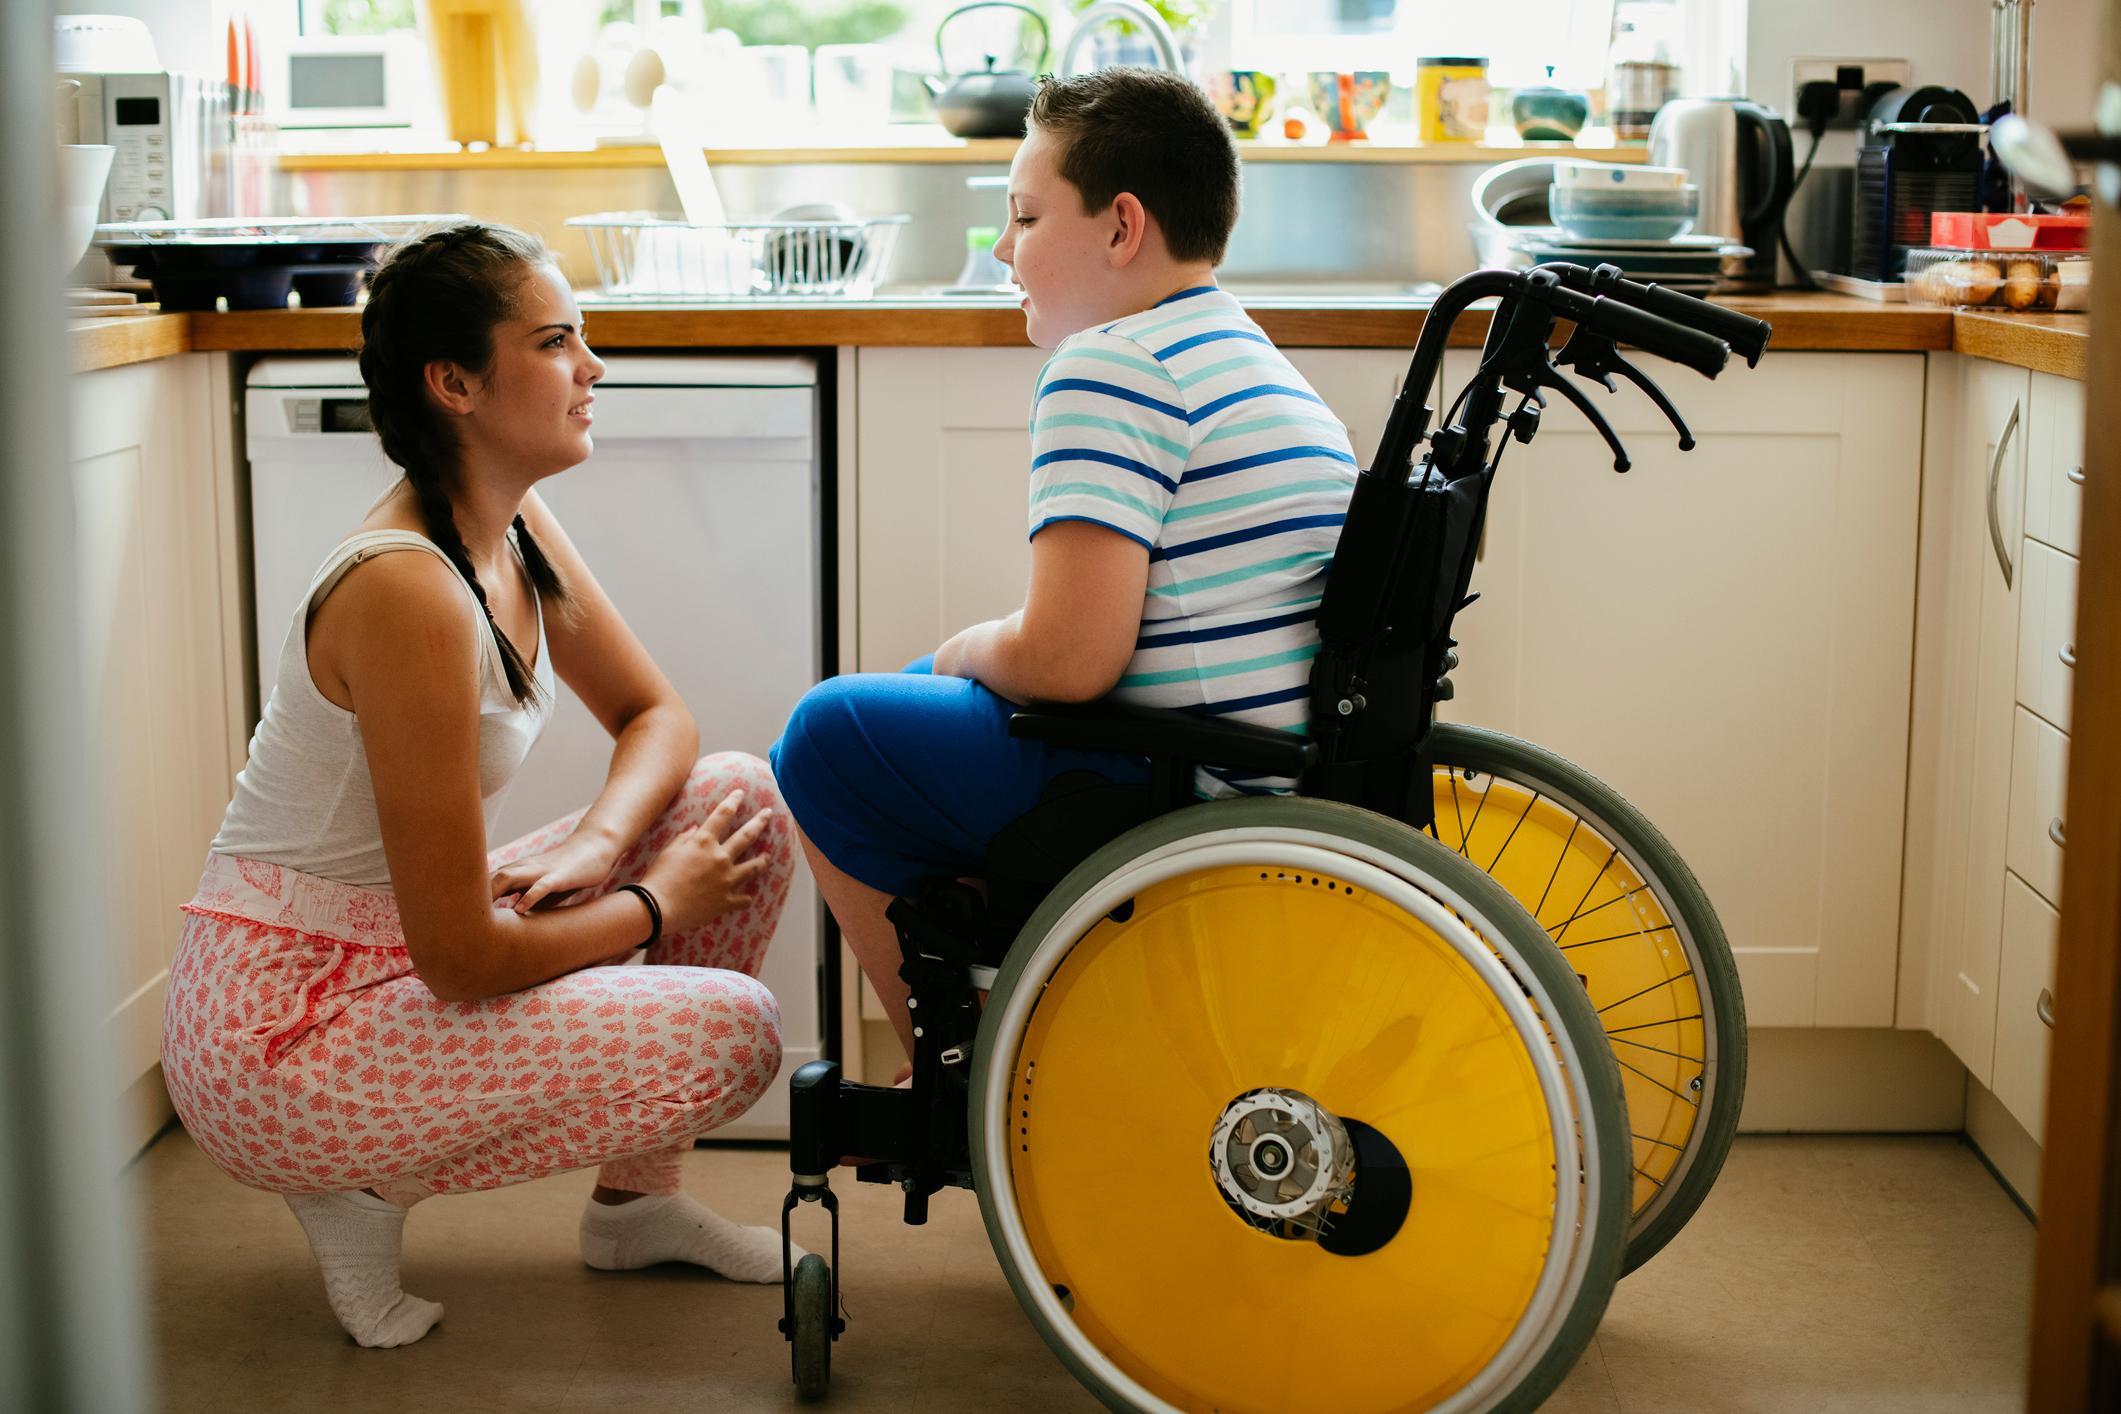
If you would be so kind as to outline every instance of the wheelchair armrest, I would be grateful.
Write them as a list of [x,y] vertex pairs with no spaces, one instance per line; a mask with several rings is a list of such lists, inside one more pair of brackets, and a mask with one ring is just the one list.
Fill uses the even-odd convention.
[[1318,745],[1306,737],[1254,725],[1207,718],[1176,709],[1146,707],[1101,701],[1083,704],[1036,704],[1019,709],[1010,719],[1010,736],[1072,749],[1116,752],[1147,757],[1173,759],[1262,775],[1299,776],[1318,759]]

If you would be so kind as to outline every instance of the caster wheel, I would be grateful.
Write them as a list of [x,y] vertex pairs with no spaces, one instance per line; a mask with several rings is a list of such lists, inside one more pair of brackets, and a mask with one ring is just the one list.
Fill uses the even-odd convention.
[[831,1272],[823,1256],[808,1253],[797,1263],[793,1276],[792,1299],[793,1306],[792,1359],[793,1377],[800,1398],[810,1401],[823,1397],[829,1384],[833,1317]]

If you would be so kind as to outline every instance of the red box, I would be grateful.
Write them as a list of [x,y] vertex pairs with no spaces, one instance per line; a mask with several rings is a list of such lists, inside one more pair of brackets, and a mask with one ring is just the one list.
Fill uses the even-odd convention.
[[2007,213],[1938,212],[1932,214],[1932,246],[2005,251],[2079,251],[2089,249],[2090,215],[2040,215]]

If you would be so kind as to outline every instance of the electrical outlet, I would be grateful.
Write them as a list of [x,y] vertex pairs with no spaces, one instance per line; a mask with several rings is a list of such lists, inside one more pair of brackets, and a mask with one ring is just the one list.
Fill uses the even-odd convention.
[[1839,91],[1840,108],[1828,127],[1835,129],[1853,129],[1861,126],[1865,111],[1864,93],[1912,84],[1912,64],[1903,59],[1853,58],[1802,58],[1793,60],[1789,112],[1793,126],[1797,123],[1798,95],[1807,83],[1821,80],[1835,84]]

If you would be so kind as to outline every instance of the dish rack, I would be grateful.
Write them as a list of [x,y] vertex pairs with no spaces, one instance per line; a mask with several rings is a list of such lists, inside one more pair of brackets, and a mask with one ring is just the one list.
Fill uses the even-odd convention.
[[672,299],[742,300],[823,297],[867,297],[879,284],[900,230],[911,218],[903,214],[848,221],[778,221],[701,225],[643,212],[612,212],[571,218],[566,223],[587,236],[605,298],[651,301]]

